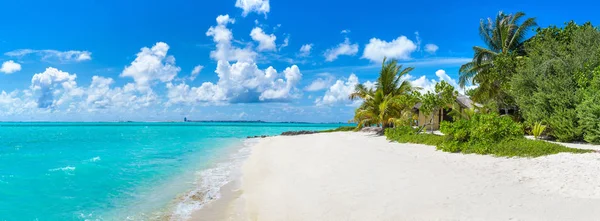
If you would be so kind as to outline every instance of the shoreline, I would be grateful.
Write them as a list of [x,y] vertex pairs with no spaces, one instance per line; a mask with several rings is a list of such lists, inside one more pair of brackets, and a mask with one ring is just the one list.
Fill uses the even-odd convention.
[[198,211],[202,211],[206,207],[214,204],[218,204],[223,198],[227,198],[231,192],[232,187],[239,183],[239,179],[241,175],[240,167],[249,155],[250,148],[258,142],[258,139],[241,139],[241,142],[228,147],[226,151],[218,158],[211,162],[209,166],[196,172],[197,177],[194,182],[194,188],[182,194],[173,200],[168,207],[169,212],[163,220],[195,220],[195,215]]
[[222,197],[193,213],[191,220],[398,220],[434,220],[442,218],[452,220],[586,220],[600,216],[600,212],[593,209],[600,207],[600,176],[599,156],[595,154],[559,154],[536,158],[499,158],[490,156],[455,154],[436,151],[434,147],[424,145],[391,143],[383,137],[361,133],[339,132],[296,136],[279,136],[262,139],[252,146],[250,156],[244,160],[239,178],[233,183],[222,187]]

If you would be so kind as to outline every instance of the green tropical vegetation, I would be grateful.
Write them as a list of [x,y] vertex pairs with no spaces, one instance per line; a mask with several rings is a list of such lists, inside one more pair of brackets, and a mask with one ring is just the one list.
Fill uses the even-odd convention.
[[357,130],[355,126],[342,126],[334,129],[332,129],[320,131],[318,132],[323,133],[340,132],[344,132]]
[[401,126],[394,128],[390,128],[385,131],[385,135],[388,140],[395,141],[401,143],[410,143],[430,145],[435,146],[439,145],[444,142],[444,137],[439,135],[424,133],[419,133],[418,130],[410,126]]
[[365,126],[376,125],[386,128],[396,125],[408,124],[412,118],[412,109],[419,99],[420,95],[409,82],[402,79],[414,68],[404,68],[395,60],[388,61],[384,59],[380,73],[374,88],[368,88],[362,84],[357,85],[354,93],[350,94],[350,99],[362,99],[363,103],[356,109],[353,121],[357,123],[359,129]]
[[442,109],[449,109],[455,103],[458,93],[453,86],[448,83],[444,81],[440,81],[442,82],[436,83],[434,93],[428,92],[421,97],[421,106],[420,110],[426,115],[429,115],[431,131],[433,134],[433,127],[434,113],[438,113]]
[[514,62],[524,54],[524,50],[523,45],[531,28],[537,26],[535,18],[525,18],[525,13],[519,12],[512,14],[506,14],[500,11],[494,20],[490,18],[480,21],[479,29],[479,33],[486,47],[477,46],[473,46],[474,54],[472,61],[462,65],[459,71],[459,83],[462,88],[468,83],[480,86],[472,92],[472,98],[481,103],[486,103],[490,102],[501,108],[508,108],[514,106],[514,101],[507,92],[510,90],[509,79],[513,76]]
[[[379,126],[383,128],[388,139],[399,142],[418,143],[433,145],[443,151],[511,156],[534,157],[562,152],[585,153],[590,151],[569,148],[545,141],[524,139],[525,133],[532,134],[537,139],[544,133],[544,138],[563,142],[584,141],[600,145],[600,29],[590,23],[578,24],[569,21],[563,26],[537,27],[536,18],[527,18],[524,12],[509,14],[501,12],[494,18],[482,19],[479,24],[479,34],[485,46],[473,46],[473,59],[459,69],[459,86],[476,85],[464,93],[476,103],[472,108],[465,108],[457,103],[458,91],[447,82],[438,82],[433,90],[422,95],[403,78],[414,68],[403,68],[396,60],[384,61],[375,88],[368,88],[363,84],[357,85],[350,98],[363,100],[362,105],[356,109],[354,120],[359,128],[370,126]],[[435,115],[445,109],[453,120],[441,122],[440,129],[444,136],[421,133],[424,126],[431,125]],[[429,124],[416,127],[412,123],[419,119],[412,108],[418,103],[420,113],[425,115]]]
[[540,137],[544,132],[547,127],[547,126],[541,124],[543,123],[539,122],[536,122],[538,123],[535,123],[532,129],[532,134],[533,134],[535,139],[541,138]]

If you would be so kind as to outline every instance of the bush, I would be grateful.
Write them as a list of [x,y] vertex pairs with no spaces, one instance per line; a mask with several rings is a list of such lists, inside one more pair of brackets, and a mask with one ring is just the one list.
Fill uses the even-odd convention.
[[486,144],[482,143],[470,143],[446,142],[441,145],[440,146],[443,151],[456,153],[457,152],[468,154],[474,153],[475,154],[490,155],[506,157],[537,157],[565,152],[572,153],[587,153],[594,152],[591,150],[586,150],[570,148],[561,145],[539,140],[531,140],[523,138],[517,139],[506,140],[496,143],[490,143]]
[[535,139],[537,139],[542,135],[546,128],[547,127],[540,122],[536,122],[533,127],[532,130],[532,134],[533,134]]
[[446,139],[442,136],[432,134],[422,133],[419,134],[415,129],[409,126],[403,126],[401,127],[393,128],[389,128],[385,130],[385,135],[388,140],[395,141],[401,143],[409,143],[422,144],[436,146],[442,143]]
[[332,129],[320,131],[321,133],[336,132],[342,132],[351,131],[355,131],[357,127],[353,126],[342,126],[335,129]]
[[568,148],[560,145],[543,141],[529,140],[524,138],[523,126],[513,121],[509,117],[499,116],[496,114],[477,114],[470,120],[460,120],[452,123],[448,122],[443,122],[441,126],[441,130],[447,137],[445,141],[437,145],[437,149],[448,152],[469,154],[474,153],[476,154],[512,157],[536,157],[564,152],[579,153],[587,153],[592,151]]
[[578,124],[577,120],[576,111],[573,109],[563,109],[555,111],[557,112],[548,118],[548,126],[550,129],[547,133],[559,141],[564,142],[569,142],[583,139],[582,138],[582,133],[581,129]]
[[523,127],[518,123],[514,122],[511,118],[504,116],[499,116],[495,113],[489,114],[476,114],[469,120],[459,120],[455,122],[442,122],[441,127],[441,132],[448,136],[448,141],[464,142],[489,143],[498,142],[505,139],[511,139],[522,138],[524,135]]

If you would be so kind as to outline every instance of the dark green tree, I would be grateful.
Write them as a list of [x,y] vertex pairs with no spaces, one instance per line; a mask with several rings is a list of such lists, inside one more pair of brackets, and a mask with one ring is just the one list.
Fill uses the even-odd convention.
[[570,21],[564,28],[552,27],[537,30],[537,34],[525,43],[525,48],[527,56],[520,59],[516,74],[511,79],[511,88],[510,93],[518,105],[527,124],[532,126],[536,121],[548,125],[548,134],[562,141],[580,140],[587,129],[582,130],[580,117],[586,115],[576,110],[583,100],[583,90],[591,84],[587,79],[593,78],[593,69],[600,65],[600,32],[590,24],[578,25]]
[[480,21],[479,33],[486,47],[477,46],[473,47],[474,52],[474,56],[471,62],[462,65],[459,71],[459,83],[462,88],[468,83],[480,85],[471,98],[479,102],[487,102],[487,100],[492,100],[496,101],[498,106],[512,106],[514,103],[508,94],[509,86],[508,82],[514,73],[515,59],[519,56],[524,54],[523,45],[527,37],[527,32],[537,25],[534,18],[525,18],[525,13],[519,12],[512,14],[505,14],[500,11],[494,20],[490,18]]

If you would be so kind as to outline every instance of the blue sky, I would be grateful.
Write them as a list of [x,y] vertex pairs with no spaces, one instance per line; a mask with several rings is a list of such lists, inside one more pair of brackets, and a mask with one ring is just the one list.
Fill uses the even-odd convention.
[[352,117],[356,103],[345,99],[355,83],[371,83],[376,79],[381,58],[385,56],[396,58],[406,65],[416,67],[408,80],[426,90],[437,81],[456,79],[459,66],[472,56],[471,46],[481,44],[477,30],[480,19],[494,16],[500,11],[511,13],[521,10],[531,17],[536,17],[540,26],[560,25],[569,20],[598,24],[600,18],[593,6],[595,1],[547,2],[543,4],[526,1],[483,2],[479,1],[430,1],[426,4],[416,1],[379,1],[366,4],[362,1],[278,1],[256,0],[194,1],[22,1],[3,2],[0,35],[0,121],[113,121],[118,120],[157,121],[180,120],[184,117],[201,120],[256,120],[279,121],[345,122]]

